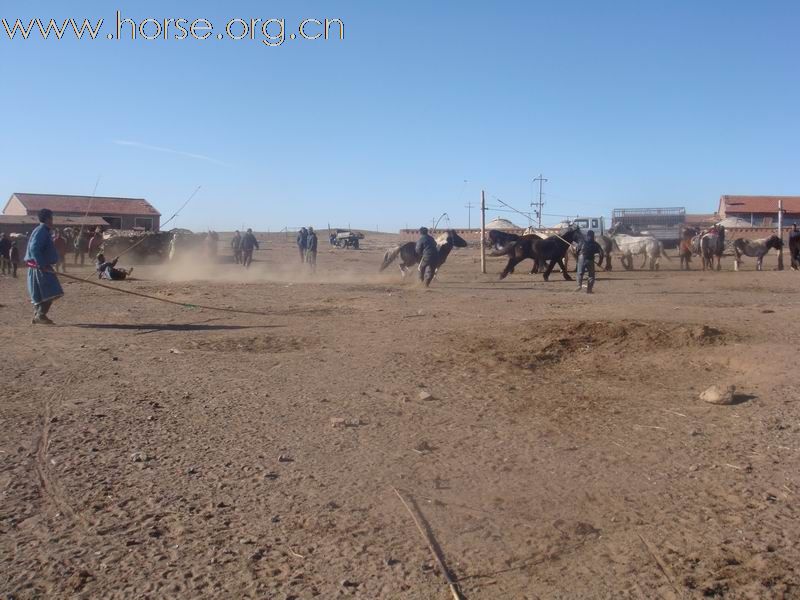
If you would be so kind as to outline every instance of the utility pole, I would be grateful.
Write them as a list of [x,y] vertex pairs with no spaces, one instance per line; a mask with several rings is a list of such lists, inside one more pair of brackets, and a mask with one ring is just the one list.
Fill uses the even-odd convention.
[[468,230],[471,229],[471,209],[475,207],[471,202],[468,202],[465,206],[468,210]]
[[[542,211],[544,203],[543,200],[543,183],[550,181],[541,175],[531,181],[535,182],[539,181],[539,193],[537,207],[538,205],[538,210],[536,210],[537,220],[538,221],[537,228],[541,229],[542,223]],[[534,204],[532,201],[532,207]]]
[[[783,212],[784,214],[782,199],[778,199],[778,235],[782,242],[783,239]],[[783,249],[782,244],[778,255],[778,270],[780,271],[784,270]]]
[[486,213],[485,196],[485,191],[481,191],[481,229],[480,248],[481,270],[482,275],[486,273],[485,237],[485,217]]

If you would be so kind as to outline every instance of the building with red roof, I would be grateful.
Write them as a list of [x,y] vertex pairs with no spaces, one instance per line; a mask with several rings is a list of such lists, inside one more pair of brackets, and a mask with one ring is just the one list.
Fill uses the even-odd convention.
[[90,217],[101,218],[111,229],[159,231],[161,214],[146,199],[132,198],[104,197],[21,193],[13,193],[3,210],[3,215],[14,216],[35,216],[43,207],[53,211],[55,217],[85,218]]

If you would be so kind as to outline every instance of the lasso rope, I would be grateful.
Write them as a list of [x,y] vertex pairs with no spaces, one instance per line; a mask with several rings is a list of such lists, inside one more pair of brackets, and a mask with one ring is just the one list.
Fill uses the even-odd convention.
[[[170,222],[177,217],[180,213],[188,204],[199,191],[202,186],[198,186],[180,208],[166,221],[160,225],[160,229],[161,229]],[[139,241],[135,243],[119,254],[116,258],[119,258],[132,250],[142,243],[147,239],[147,235],[143,235],[143,236]]]
[[128,290],[123,289],[69,275],[65,273],[61,273],[57,276],[73,280],[81,283],[85,283],[113,291],[131,295],[187,308],[205,309],[214,311],[263,316],[271,316],[264,312],[209,306],[172,300]]
[[[193,198],[201,188],[203,186],[198,186],[185,202],[181,206],[168,220],[161,224],[160,228],[167,224],[177,217]],[[119,254],[116,258],[117,259],[126,254],[148,239],[146,234],[138,241]],[[81,281],[88,281],[93,275],[91,274]]]

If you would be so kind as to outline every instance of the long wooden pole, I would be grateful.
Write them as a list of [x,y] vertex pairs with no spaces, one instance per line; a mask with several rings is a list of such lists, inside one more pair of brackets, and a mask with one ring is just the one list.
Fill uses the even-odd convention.
[[485,229],[486,225],[485,220],[486,209],[485,196],[485,191],[482,190],[481,195],[481,216],[480,247],[481,269],[482,274],[486,274],[486,262],[485,239]]
[[[783,240],[783,206],[782,199],[778,199],[778,233],[779,239]],[[778,270],[780,271],[784,270],[783,251],[783,245],[781,245],[778,255]]]
[[410,515],[421,535],[422,535],[435,559],[439,565],[441,571],[447,582],[451,593],[454,600],[464,600],[456,583],[452,578],[444,562],[432,540],[420,523],[416,515],[399,491],[393,487],[393,490],[400,500]]

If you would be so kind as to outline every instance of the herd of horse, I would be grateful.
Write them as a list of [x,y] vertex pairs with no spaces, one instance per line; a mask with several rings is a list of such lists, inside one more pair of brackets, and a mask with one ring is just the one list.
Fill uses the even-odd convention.
[[[501,280],[513,273],[518,264],[529,259],[533,261],[530,274],[542,273],[546,282],[555,267],[559,267],[565,280],[572,280],[568,272],[567,264],[570,253],[575,254],[576,245],[585,239],[583,233],[577,225],[571,225],[552,235],[529,232],[518,234],[497,230],[489,230],[485,243],[492,248],[491,257],[507,257],[507,263],[499,276]],[[643,256],[642,269],[659,270],[661,257],[670,260],[661,241],[646,232],[636,232],[626,226],[616,226],[609,230],[607,235],[596,235],[596,240],[604,252],[601,267],[608,271],[612,270],[612,255],[618,256],[624,269],[634,270],[634,256]],[[703,270],[721,270],[721,259],[727,249],[724,226],[716,225],[704,232],[687,226],[682,231],[679,249],[682,269],[690,270],[693,255],[700,257]],[[762,270],[764,257],[771,249],[782,250],[783,242],[778,235],[760,239],[736,239],[731,245],[735,258],[734,269],[738,269],[744,257],[756,258],[756,270]],[[401,272],[404,278],[410,269],[419,263],[414,242],[405,242],[386,252],[379,270],[384,270],[399,258]],[[440,233],[435,237],[439,251],[439,262],[436,272],[442,267],[453,248],[466,247],[468,243],[452,229]],[[793,270],[800,268],[800,238],[794,237],[790,239],[790,252]]]

